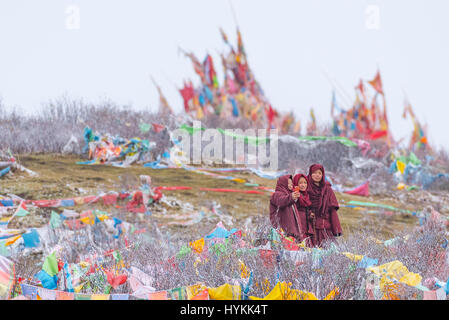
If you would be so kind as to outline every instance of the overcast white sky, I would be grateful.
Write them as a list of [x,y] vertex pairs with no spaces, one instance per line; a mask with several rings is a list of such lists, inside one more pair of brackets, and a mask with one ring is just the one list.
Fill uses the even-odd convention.
[[[319,122],[329,121],[332,87],[323,70],[336,80],[352,99],[354,95],[353,88],[361,78],[371,80],[380,67],[388,106],[388,114],[394,137],[408,140],[412,129],[411,121],[401,119],[405,91],[419,119],[428,124],[430,141],[437,146],[449,147],[449,102],[447,95],[449,84],[449,2],[442,0],[232,0],[245,45],[251,67],[273,105],[280,110],[294,110],[304,124],[309,118],[309,110],[313,105]],[[135,109],[158,108],[158,95],[149,78],[150,74],[158,81],[173,108],[180,111],[183,105],[175,86],[181,86],[183,79],[195,77],[190,61],[178,53],[177,46],[194,52],[202,60],[208,51],[214,58],[221,77],[221,64],[217,53],[225,50],[218,28],[222,26],[233,44],[236,38],[234,21],[229,0],[167,0],[161,1],[115,0],[1,0],[0,5],[0,96],[6,106],[18,106],[27,111],[37,110],[44,102],[64,94],[94,102],[109,98],[119,103],[131,103]],[[79,9],[79,28],[77,29],[76,13],[69,6]],[[342,96],[336,96],[343,103]]]

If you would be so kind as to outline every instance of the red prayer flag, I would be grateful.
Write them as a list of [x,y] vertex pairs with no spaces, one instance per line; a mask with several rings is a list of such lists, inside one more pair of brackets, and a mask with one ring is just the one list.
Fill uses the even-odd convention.
[[260,248],[259,253],[265,267],[270,268],[274,267],[275,257],[275,252],[271,250],[267,250],[261,249]]
[[156,133],[158,133],[162,131],[165,127],[165,126],[155,123],[152,123],[153,129]]
[[285,238],[282,238],[282,242],[285,250],[291,250],[296,251],[300,249],[298,245],[294,242],[296,241],[291,241]]
[[119,275],[116,277],[113,276],[112,272],[105,270],[105,272],[107,276],[107,280],[110,285],[115,289],[116,288],[120,285],[124,284],[127,280],[127,276],[124,274]]
[[368,82],[378,93],[383,94],[382,82],[381,80],[380,73],[378,70],[377,73],[374,79]]
[[188,103],[194,96],[194,91],[192,83],[187,83],[189,84],[184,83],[184,88],[180,90],[179,90],[184,101],[184,107],[186,112],[189,112],[189,107]]
[[82,222],[78,219],[68,219],[64,221],[64,222],[70,230],[78,230],[85,227],[85,225],[81,223]]
[[387,131],[386,130],[382,130],[380,131],[376,131],[370,135],[369,139],[373,140],[381,138],[387,135]]
[[363,96],[364,94],[364,90],[363,81],[360,79],[359,85],[355,88],[359,89],[360,92]]
[[345,191],[343,192],[345,193],[353,195],[368,196],[369,196],[369,183],[368,181],[363,184],[351,190]]
[[102,197],[104,205],[111,205],[117,202],[118,195],[114,194],[109,194],[102,196]]
[[271,126],[274,120],[275,114],[275,112],[272,107],[271,104],[270,104],[267,110],[267,116],[269,124],[269,128],[271,128]]

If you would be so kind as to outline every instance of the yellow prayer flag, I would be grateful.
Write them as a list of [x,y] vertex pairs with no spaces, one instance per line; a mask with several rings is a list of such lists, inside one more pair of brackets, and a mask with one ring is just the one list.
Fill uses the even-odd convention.
[[202,107],[198,107],[197,110],[197,119],[202,119],[204,117],[204,113],[203,112]]
[[108,294],[92,294],[91,296],[91,300],[109,300],[109,296],[111,295]]
[[87,225],[87,224],[92,225],[96,224],[95,223],[95,220],[93,216],[91,215],[78,219],[82,222]]
[[194,297],[200,293],[205,289],[207,289],[204,285],[204,284],[199,283],[194,285],[188,286],[186,288],[187,299],[190,300]]
[[74,288],[74,292],[77,293],[79,293],[83,287],[85,283],[84,281],[83,283],[82,283]]
[[397,163],[397,167],[398,169],[401,173],[402,174],[404,173],[405,167],[406,166],[405,163],[401,162],[402,161],[397,160],[396,165]]
[[285,282],[278,282],[271,292],[266,296],[264,298],[260,298],[252,296],[248,297],[252,300],[318,300],[314,294],[309,292],[305,292],[300,290],[294,289],[290,289],[288,284]]
[[344,255],[353,261],[356,261],[357,262],[363,259],[363,255],[357,255],[347,252],[343,252]]
[[250,276],[250,272],[249,270],[244,263],[240,260],[239,259],[240,264],[241,274],[241,278],[248,278]]
[[324,299],[325,300],[332,300],[336,297],[335,296],[339,294],[339,288],[337,287],[335,288],[330,292],[329,293]]
[[190,247],[197,253],[202,253],[204,246],[205,242],[204,238],[202,238],[192,242],[189,242]]
[[209,295],[210,299],[217,300],[240,300],[241,298],[241,287],[238,285],[231,285],[227,283],[223,285],[216,288],[208,288]]
[[407,187],[404,183],[399,183],[397,186],[397,190],[402,190]]
[[379,266],[375,266],[367,268],[367,270],[372,272],[379,276],[385,276],[389,278],[395,279],[410,286],[415,286],[421,283],[422,278],[419,274],[410,272],[400,261],[396,260]]
[[19,239],[21,238],[21,235],[17,235],[17,236],[12,237],[8,239],[5,243],[5,246],[8,246],[14,243]]
[[100,214],[102,215],[98,215],[97,218],[101,221],[105,221],[103,220],[109,219],[109,216],[105,214]]

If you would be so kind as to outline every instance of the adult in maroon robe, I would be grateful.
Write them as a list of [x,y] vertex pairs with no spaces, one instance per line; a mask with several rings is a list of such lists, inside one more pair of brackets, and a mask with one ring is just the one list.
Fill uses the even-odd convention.
[[296,201],[293,196],[293,183],[290,189],[288,180],[293,178],[291,175],[284,175],[279,178],[274,192],[271,196],[270,201],[270,219],[272,226],[276,229],[282,228],[287,236],[292,236],[299,242],[303,241],[306,237],[305,233],[303,232],[304,228],[300,227],[301,224],[295,203]]
[[314,215],[311,215],[310,207],[312,203],[311,203],[307,189],[304,191],[299,190],[299,183],[300,178],[304,178],[308,185],[308,177],[303,174],[296,174],[293,178],[293,183],[294,189],[298,188],[300,196],[296,202],[296,206],[298,213],[299,218],[301,222],[299,227],[302,227],[302,232],[306,235],[307,239],[305,243],[307,247],[312,247],[316,241],[313,240],[316,235],[315,228],[315,219]]
[[[314,246],[321,247],[325,240],[329,240],[333,241],[334,237],[341,236],[342,230],[338,216],[337,211],[339,209],[339,205],[330,183],[325,180],[325,171],[323,166],[319,164],[314,164],[309,168],[308,181],[308,187],[307,191],[311,202],[310,210],[314,213],[316,221],[315,224],[315,231],[316,233]],[[313,180],[312,175],[316,170],[321,170],[322,176],[321,180],[317,182]]]

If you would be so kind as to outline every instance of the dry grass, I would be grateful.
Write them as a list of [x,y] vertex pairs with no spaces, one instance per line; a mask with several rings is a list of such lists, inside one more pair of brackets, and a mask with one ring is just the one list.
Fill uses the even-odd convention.
[[[155,219],[162,225],[170,221],[170,214],[179,215],[183,210],[183,203],[190,203],[194,208],[209,207],[214,201],[221,205],[221,211],[232,216],[236,225],[241,225],[249,217],[268,216],[269,192],[263,195],[230,193],[208,192],[200,191],[198,187],[216,188],[251,189],[243,184],[215,178],[181,169],[167,169],[161,170],[146,168],[137,164],[127,169],[101,165],[77,165],[76,162],[82,160],[76,156],[52,154],[48,155],[18,155],[18,160],[26,167],[38,173],[38,177],[32,177],[25,173],[16,173],[12,176],[8,176],[0,180],[0,188],[3,194],[14,194],[26,199],[48,199],[71,198],[79,196],[94,195],[110,191],[135,190],[139,187],[138,176],[144,174],[151,176],[154,186],[186,186],[195,188],[191,190],[167,191],[163,193],[171,199],[176,199],[177,205],[158,204],[155,208]],[[346,235],[363,227],[369,227],[379,236],[385,238],[391,238],[396,232],[407,228],[416,224],[417,219],[411,215],[403,214],[394,214],[389,217],[383,214],[363,213],[353,209],[342,207],[339,211],[340,218]],[[369,197],[369,198],[337,193],[337,197],[341,203],[346,203],[351,200],[376,202],[391,205],[402,209],[419,210],[416,205],[406,205],[391,198]],[[262,178],[250,173],[242,172],[219,173],[236,177],[274,189],[276,181]],[[177,226],[171,226],[172,231],[181,230],[187,233],[198,227],[194,225],[189,227]],[[135,214],[127,214],[126,217],[136,221],[142,221],[142,217]],[[213,219],[209,222],[203,221],[205,229],[214,225],[217,219]],[[159,210],[164,210],[163,214],[157,214]],[[110,211],[114,208],[104,208]]]

